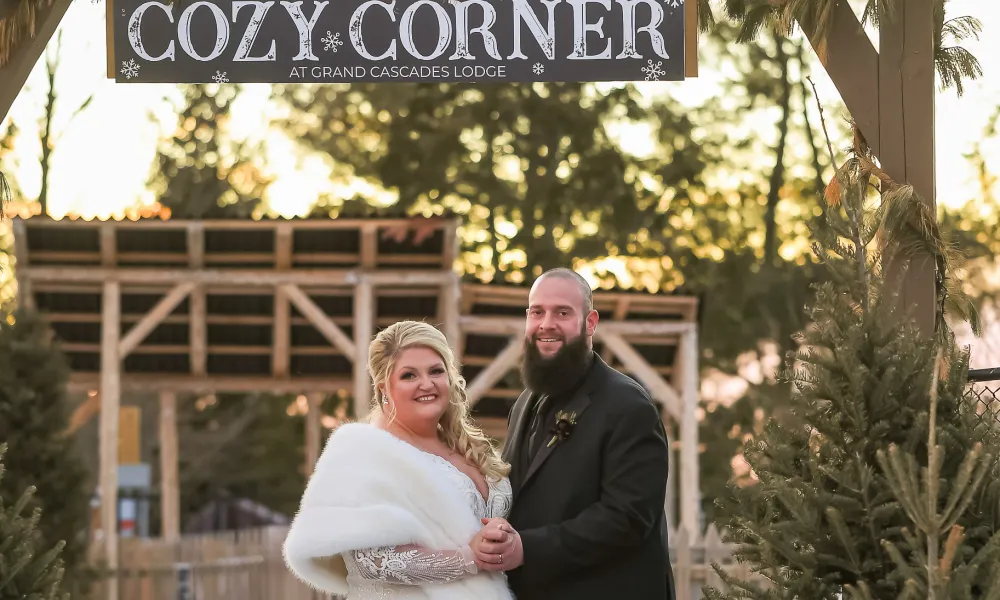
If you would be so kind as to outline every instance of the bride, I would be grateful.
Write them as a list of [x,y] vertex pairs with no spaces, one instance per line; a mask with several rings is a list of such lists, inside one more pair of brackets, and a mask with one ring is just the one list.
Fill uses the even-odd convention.
[[285,561],[292,572],[306,583],[328,594],[347,595],[350,600],[468,599],[511,600],[504,573],[479,568],[487,558],[475,550],[480,542],[497,542],[512,550],[521,540],[506,521],[512,497],[507,466],[489,440],[470,422],[464,383],[447,340],[433,325],[403,320],[380,332],[369,347],[369,369],[376,395],[368,423],[345,424],[332,433],[306,489],[284,545]]

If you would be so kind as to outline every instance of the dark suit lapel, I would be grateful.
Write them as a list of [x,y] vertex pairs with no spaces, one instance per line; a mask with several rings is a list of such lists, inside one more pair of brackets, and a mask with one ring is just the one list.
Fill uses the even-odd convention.
[[524,436],[524,431],[527,425],[527,417],[530,413],[530,408],[533,404],[531,390],[524,390],[512,408],[508,430],[509,434],[505,440],[501,455],[504,461],[510,463],[520,453],[521,443]]
[[537,399],[529,390],[525,390],[515,403],[512,409],[509,423],[508,432],[501,455],[504,461],[511,465],[510,479],[516,493],[524,474],[521,467],[525,435],[525,431],[530,421],[530,416]]
[[[526,486],[532,477],[541,467],[544,463],[556,450],[562,442],[558,441],[550,444],[551,436],[547,431],[543,440],[543,444],[533,459],[527,472],[522,479],[521,487]],[[577,424],[590,404],[590,385],[585,384],[578,389],[568,403],[560,410],[570,414],[575,414]]]

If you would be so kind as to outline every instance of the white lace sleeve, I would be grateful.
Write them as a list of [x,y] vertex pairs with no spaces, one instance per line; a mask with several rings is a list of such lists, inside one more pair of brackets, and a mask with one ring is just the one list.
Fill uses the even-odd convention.
[[357,564],[360,575],[364,578],[392,584],[415,585],[450,582],[478,573],[471,550],[467,547],[460,550],[438,550],[434,551],[414,545],[380,547],[353,551],[352,555]]

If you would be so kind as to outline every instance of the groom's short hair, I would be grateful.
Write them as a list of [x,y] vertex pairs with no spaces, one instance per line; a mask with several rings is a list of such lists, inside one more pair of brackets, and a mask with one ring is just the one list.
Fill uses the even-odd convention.
[[582,299],[582,308],[585,317],[593,308],[593,292],[589,283],[579,274],[570,268],[559,267],[547,271],[538,277],[536,283],[544,278],[553,277],[571,281],[577,285],[580,291]]

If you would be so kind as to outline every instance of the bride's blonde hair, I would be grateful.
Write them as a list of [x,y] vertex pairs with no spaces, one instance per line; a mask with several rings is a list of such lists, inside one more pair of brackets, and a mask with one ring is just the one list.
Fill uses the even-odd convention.
[[449,385],[449,404],[440,422],[440,433],[442,439],[449,449],[463,456],[479,469],[485,477],[495,480],[507,475],[511,469],[501,458],[497,450],[480,428],[473,424],[469,412],[465,380],[462,376],[458,362],[444,335],[436,328],[424,322],[412,321],[400,321],[379,332],[371,343],[369,349],[369,371],[373,384],[372,415],[376,409],[381,410],[379,385],[385,385],[394,368],[397,357],[403,350],[417,346],[426,347],[436,352],[445,364]]

